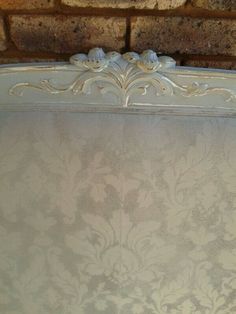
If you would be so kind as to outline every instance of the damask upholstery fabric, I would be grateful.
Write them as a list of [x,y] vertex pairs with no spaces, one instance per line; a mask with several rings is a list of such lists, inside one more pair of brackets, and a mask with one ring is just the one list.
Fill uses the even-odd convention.
[[0,113],[0,313],[5,314],[216,314],[231,314],[236,312],[236,120],[219,118],[163,117],[158,116],[93,113],[79,113],[21,112],[21,113]]

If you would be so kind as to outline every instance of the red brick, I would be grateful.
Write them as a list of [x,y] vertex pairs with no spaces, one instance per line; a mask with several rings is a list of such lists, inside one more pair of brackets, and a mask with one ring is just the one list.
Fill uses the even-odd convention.
[[54,0],[0,0],[0,9],[14,10],[15,9],[45,9],[50,8],[54,6]]
[[136,17],[132,18],[131,31],[131,46],[132,50],[142,51],[144,49],[153,49],[158,52],[167,53],[201,54],[205,55],[209,54],[214,55],[222,54],[236,56],[236,20],[230,19],[207,19],[183,17],[155,17],[146,16],[142,17]]
[[198,7],[210,10],[236,10],[236,0],[192,0],[192,5]]
[[226,61],[208,60],[191,60],[191,59],[186,61],[182,64],[185,66],[195,67],[210,68],[223,69],[232,70],[236,70],[236,60],[230,61]]
[[51,51],[59,53],[73,53],[81,51],[86,51],[95,46],[101,46],[107,50],[120,50],[125,46],[126,18],[114,17],[107,18],[103,17],[88,17],[57,15],[56,16],[46,15],[31,16],[25,15],[12,15],[10,18],[11,33],[12,39],[19,50],[30,51]]
[[144,8],[153,9],[153,8],[161,10],[169,9],[173,9],[185,4],[186,0],[133,0],[129,1],[125,0],[62,0],[62,3],[68,6],[70,6],[75,7],[73,6],[82,7],[98,7],[105,8],[103,7],[122,8],[135,8],[140,9]]
[[0,17],[0,51],[6,50],[7,47],[6,38],[4,23],[3,19],[4,18]]

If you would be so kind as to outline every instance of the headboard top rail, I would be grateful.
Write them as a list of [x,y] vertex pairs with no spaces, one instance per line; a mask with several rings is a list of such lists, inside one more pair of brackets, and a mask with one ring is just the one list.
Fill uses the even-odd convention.
[[213,116],[236,117],[236,71],[227,71],[212,69],[205,69],[181,67],[177,67],[175,60],[167,56],[158,56],[153,50],[147,50],[140,54],[133,52],[122,54],[115,52],[106,53],[100,48],[90,49],[88,55],[80,53],[71,57],[68,63],[27,64],[0,66],[0,110],[13,111],[38,110],[61,111],[96,112],[109,112],[165,114],[203,116]]

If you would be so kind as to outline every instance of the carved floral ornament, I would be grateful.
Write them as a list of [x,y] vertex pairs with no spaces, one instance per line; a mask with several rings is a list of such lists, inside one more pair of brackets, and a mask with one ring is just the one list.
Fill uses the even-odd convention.
[[119,53],[114,51],[112,52],[104,53],[103,49],[99,48],[94,48],[89,51],[88,55],[84,54],[76,54],[70,58],[70,62],[76,66],[83,67],[95,72],[100,72],[110,65],[110,63],[116,61],[122,57],[122,58],[130,63],[135,64],[140,69],[144,72],[151,73],[158,71],[159,69],[175,67],[176,61],[171,58],[166,56],[158,57],[154,51],[150,50],[146,50],[141,54],[134,52],[128,52],[122,55]]
[[[132,96],[148,96],[152,93],[150,90],[154,91],[155,97],[151,98],[153,102],[142,97],[139,102],[146,108],[152,108],[159,105],[158,97],[165,96],[166,101],[171,102],[176,101],[177,97],[179,102],[185,98],[211,95],[219,97],[225,103],[236,103],[236,94],[235,89],[230,88],[216,84],[212,85],[207,83],[195,74],[196,80],[191,78],[191,74],[186,80],[186,83],[181,83],[176,74],[175,66],[176,64],[175,60],[167,56],[158,56],[153,50],[146,50],[142,53],[130,52],[123,54],[114,51],[106,53],[100,48],[95,48],[90,50],[87,55],[81,53],[73,55],[70,59],[70,64],[75,67],[72,72],[76,73],[78,72],[77,76],[67,83],[60,83],[54,78],[41,79],[38,83],[25,82],[14,84],[9,90],[9,96],[23,96],[26,89],[32,89],[44,92],[50,95],[71,93],[73,95],[77,95],[76,102],[79,102],[78,95],[90,95],[98,106],[104,103],[104,96],[108,94],[114,95],[114,104],[120,108],[131,108],[134,104]],[[95,86],[99,94],[93,95]],[[70,69],[67,65],[65,70]],[[54,101],[51,97],[49,101]]]

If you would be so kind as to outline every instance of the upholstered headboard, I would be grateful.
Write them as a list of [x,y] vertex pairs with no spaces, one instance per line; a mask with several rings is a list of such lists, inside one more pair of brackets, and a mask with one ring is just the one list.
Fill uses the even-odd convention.
[[116,52],[104,53],[102,49],[94,48],[87,55],[79,54],[72,56],[69,63],[12,65],[0,67],[0,314],[236,314],[236,87],[236,72],[178,67],[173,59],[168,57],[159,57],[152,51],[148,50],[139,55],[133,52],[122,55]]

